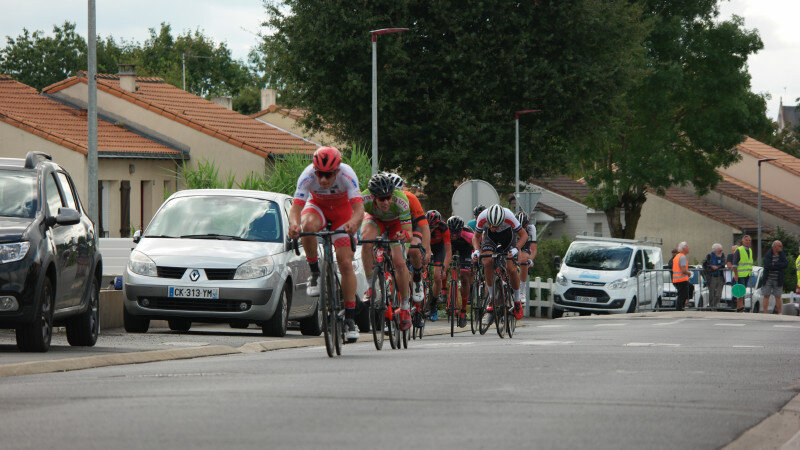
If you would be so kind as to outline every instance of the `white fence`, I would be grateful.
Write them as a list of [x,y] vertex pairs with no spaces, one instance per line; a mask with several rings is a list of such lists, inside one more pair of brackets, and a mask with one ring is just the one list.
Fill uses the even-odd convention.
[[103,277],[111,277],[123,275],[124,270],[127,264],[131,251],[135,246],[131,238],[99,238],[99,250],[103,259]]
[[[530,317],[538,317],[553,318],[553,310],[554,300],[553,298],[555,285],[552,279],[550,278],[543,282],[540,277],[536,277],[533,281],[529,280],[526,284],[528,285],[528,299],[526,307],[529,308]],[[548,290],[546,298],[542,298],[542,289]]]

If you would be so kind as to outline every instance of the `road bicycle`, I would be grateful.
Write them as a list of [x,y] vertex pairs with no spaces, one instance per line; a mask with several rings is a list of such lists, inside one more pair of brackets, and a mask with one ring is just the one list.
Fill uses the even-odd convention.
[[[397,239],[389,239],[379,238],[368,240],[360,240],[359,244],[374,244],[372,248],[375,261],[375,265],[373,269],[374,276],[370,287],[373,295],[369,302],[369,311],[370,327],[372,331],[374,344],[377,350],[381,350],[386,336],[388,335],[390,344],[392,349],[407,348],[410,331],[401,332],[399,326],[399,311],[395,309],[401,304],[395,283],[396,278],[394,268],[391,259],[391,249],[390,244],[402,242]],[[405,249],[404,244],[400,247]]]
[[[493,310],[492,314],[497,332],[500,338],[504,338],[506,334],[512,338],[516,325],[516,318],[514,315],[514,310],[513,291],[510,286],[508,274],[506,268],[506,263],[508,259],[508,252],[503,250],[499,245],[498,248],[490,254],[486,255],[481,255],[481,258],[492,258],[494,267],[493,280],[493,295],[491,299]],[[511,261],[516,265],[516,261]]]
[[[321,238],[323,247],[323,258],[319,260],[320,270],[320,276],[319,280],[320,292],[318,304],[322,317],[322,327],[324,336],[326,351],[329,357],[336,355],[341,355],[341,347],[345,342],[344,305],[339,276],[334,264],[332,236],[342,234],[341,230],[323,230],[316,232],[300,232],[300,236],[313,236]],[[298,239],[292,239],[294,252],[299,255]],[[349,235],[351,250],[355,251],[355,239]]]
[[[427,312],[428,300],[430,293],[430,284],[428,278],[428,274],[427,267],[424,266],[421,273],[421,284],[423,292],[423,298],[421,302],[412,306],[411,312],[412,326],[412,339],[422,339],[427,319]],[[423,263],[425,258],[425,248],[420,244],[410,245],[410,248],[418,248],[421,252]],[[410,273],[413,273],[413,266],[409,260],[408,265]],[[413,293],[413,279],[410,285]]]
[[483,336],[486,332],[491,324],[483,326],[482,321],[483,316],[487,302],[487,293],[483,267],[480,263],[472,262],[472,268],[474,279],[471,287],[469,303],[470,309],[470,323],[471,331],[474,335],[477,331]]
[[459,270],[458,255],[455,255],[451,261],[449,272],[450,272],[449,277],[447,293],[446,311],[450,325],[450,334],[453,338],[455,329],[461,310],[458,297],[459,291],[458,287],[459,279],[458,281]]

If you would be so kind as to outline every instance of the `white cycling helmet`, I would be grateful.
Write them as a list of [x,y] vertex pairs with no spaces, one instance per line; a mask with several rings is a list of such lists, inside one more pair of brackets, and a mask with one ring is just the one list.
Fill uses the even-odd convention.
[[387,172],[386,174],[392,181],[395,185],[397,189],[402,190],[403,190],[405,183],[402,177],[394,173],[389,173]]
[[488,209],[487,214],[487,221],[489,226],[496,227],[500,226],[504,222],[505,218],[505,211],[503,207],[498,204],[495,204]]

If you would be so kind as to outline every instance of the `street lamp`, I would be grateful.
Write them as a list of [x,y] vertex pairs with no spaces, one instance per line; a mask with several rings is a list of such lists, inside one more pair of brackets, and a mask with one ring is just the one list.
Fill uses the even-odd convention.
[[[515,169],[515,194],[519,193],[520,178],[519,171],[519,116],[530,113],[539,112],[542,110],[534,109],[532,110],[525,110],[515,111],[515,154],[516,158]],[[519,212],[520,206],[518,200],[515,204],[515,212]]]
[[407,28],[386,28],[384,29],[370,30],[372,45],[372,175],[378,172],[378,142],[377,119],[377,41],[378,35],[396,33],[409,30]]
[[778,158],[759,158],[758,161],[758,225],[757,234],[758,232],[757,241],[758,241],[757,258],[756,264],[761,264],[761,227],[762,229],[761,220],[761,165],[763,162],[774,161]]

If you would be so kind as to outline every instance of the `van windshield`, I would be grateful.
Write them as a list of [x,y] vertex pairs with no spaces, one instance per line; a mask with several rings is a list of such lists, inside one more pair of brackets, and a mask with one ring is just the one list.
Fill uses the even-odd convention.
[[627,247],[608,245],[593,243],[574,243],[570,248],[565,258],[565,264],[570,267],[585,269],[614,271],[623,270],[629,267],[633,251]]

